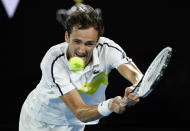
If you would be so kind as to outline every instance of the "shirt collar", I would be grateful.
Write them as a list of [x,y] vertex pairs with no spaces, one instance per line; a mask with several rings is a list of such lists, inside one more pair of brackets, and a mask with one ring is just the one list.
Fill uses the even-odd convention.
[[96,46],[93,51],[93,57],[92,62],[93,60],[93,66],[98,66],[100,64],[98,54],[98,50],[97,52]]

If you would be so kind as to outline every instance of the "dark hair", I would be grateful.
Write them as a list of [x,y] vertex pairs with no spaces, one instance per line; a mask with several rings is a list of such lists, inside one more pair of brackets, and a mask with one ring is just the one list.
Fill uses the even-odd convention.
[[102,37],[104,32],[104,27],[102,18],[100,14],[90,6],[88,5],[81,4],[75,7],[78,9],[71,14],[67,17],[66,22],[66,30],[68,31],[69,35],[70,35],[72,31],[74,26],[75,26],[79,29],[86,29],[90,27],[94,27],[94,29],[98,31],[98,39],[101,35]]

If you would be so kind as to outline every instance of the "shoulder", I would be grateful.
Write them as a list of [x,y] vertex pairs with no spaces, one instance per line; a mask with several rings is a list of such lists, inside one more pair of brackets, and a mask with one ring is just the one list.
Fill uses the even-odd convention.
[[117,43],[110,39],[105,37],[100,37],[99,42],[97,48],[100,50],[110,50],[108,51],[116,50],[120,52],[123,52],[123,50]]
[[65,42],[61,43],[60,43],[51,47],[47,52],[48,53],[56,53],[58,54],[62,53],[66,53],[66,50],[68,46],[69,45]]
[[114,41],[106,37],[100,37],[98,43],[99,41],[99,44],[103,45],[101,44],[107,44],[105,43],[110,44],[116,44]]
[[66,50],[68,46],[69,45],[65,42],[61,43],[58,44],[53,46],[46,52],[45,57],[57,57],[61,55],[65,55],[66,54]]
[[43,58],[41,62],[42,66],[44,64],[51,63],[58,60],[60,58],[64,56],[65,56],[67,47],[68,47],[68,44],[65,42],[61,43],[60,43],[51,47],[46,53]]

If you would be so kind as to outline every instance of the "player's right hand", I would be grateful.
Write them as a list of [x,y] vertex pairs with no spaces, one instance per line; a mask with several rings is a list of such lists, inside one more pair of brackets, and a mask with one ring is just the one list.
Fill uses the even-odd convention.
[[134,105],[140,101],[140,99],[138,95],[139,94],[133,95],[130,93],[134,90],[133,89],[132,87],[129,87],[125,89],[125,93],[123,99],[123,104],[129,106],[127,107],[132,106]]
[[114,98],[112,98],[108,105],[108,108],[114,112],[120,114],[124,112],[125,111],[125,107],[123,105],[123,98],[121,96],[117,96]]

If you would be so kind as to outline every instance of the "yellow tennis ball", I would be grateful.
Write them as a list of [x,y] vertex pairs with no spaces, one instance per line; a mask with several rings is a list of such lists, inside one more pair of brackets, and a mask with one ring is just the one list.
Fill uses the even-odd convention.
[[79,57],[72,57],[71,59],[70,57],[69,64],[72,70],[77,71],[82,70],[84,68],[85,64],[83,59]]
[[75,3],[82,3],[84,1],[82,0],[74,0]]

